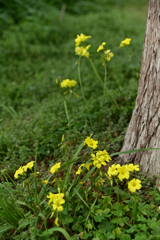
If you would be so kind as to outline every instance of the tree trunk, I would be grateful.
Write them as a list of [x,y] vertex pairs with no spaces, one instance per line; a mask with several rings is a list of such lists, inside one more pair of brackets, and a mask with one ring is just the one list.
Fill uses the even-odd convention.
[[[121,151],[133,150],[143,148],[160,148],[160,0],[148,0],[148,12],[145,36],[143,50],[141,67],[141,71],[139,81],[139,86],[138,93],[134,110],[132,114],[132,117],[126,133],[123,146]],[[150,172],[152,176],[153,175],[159,175],[159,183],[160,181],[160,150],[151,150],[149,151],[143,151],[124,155],[123,154],[121,158],[123,163],[130,162],[136,164],[140,164],[141,171],[146,173]]]

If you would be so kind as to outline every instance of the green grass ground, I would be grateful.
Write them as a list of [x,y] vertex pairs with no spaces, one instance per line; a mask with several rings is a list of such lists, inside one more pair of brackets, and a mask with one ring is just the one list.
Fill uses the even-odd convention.
[[[66,239],[83,239],[102,240],[106,239],[139,240],[160,240],[159,220],[160,212],[160,194],[156,186],[156,176],[149,180],[142,172],[137,172],[139,167],[130,165],[121,167],[117,165],[110,177],[105,174],[112,170],[108,166],[114,167],[109,161],[109,156],[97,151],[107,150],[113,159],[113,163],[117,163],[114,153],[121,150],[126,129],[130,120],[136,98],[147,15],[147,0],[91,0],[68,0],[66,11],[62,14],[62,0],[1,0],[0,5],[0,66],[0,191],[0,236],[2,240],[12,239],[17,240],[44,239],[65,239],[61,235],[68,233]],[[104,67],[101,60],[101,53],[95,52],[102,42],[106,42],[106,49],[111,49],[115,56],[107,64],[107,80],[106,85],[119,107],[115,106],[106,91],[103,99],[103,90],[100,85],[87,58],[81,58],[81,71],[82,83],[89,110],[88,114],[84,101],[78,77],[77,64],[78,56],[75,55],[75,37],[81,33],[92,36],[87,40],[87,44],[91,44],[90,54],[101,78],[104,79]],[[56,83],[56,79],[68,79],[75,79],[78,83],[73,90],[79,97],[70,94],[66,97],[70,126],[68,122],[64,106],[63,89]],[[98,146],[94,152],[97,158],[93,158],[93,149],[83,145],[84,140],[92,134],[93,140],[98,140]],[[119,49],[119,43],[126,38],[131,38],[131,45]],[[142,186],[136,183],[137,194],[130,181],[129,176],[141,182]],[[81,164],[86,162],[94,165],[90,169],[82,168]],[[101,168],[96,165],[96,161],[103,161]],[[59,166],[58,172],[54,172],[56,162]],[[82,170],[81,174],[77,175],[78,166]],[[17,179],[14,174],[20,172]],[[50,198],[52,205],[47,204]],[[121,174],[122,167],[126,170]],[[63,211],[57,209],[63,206]],[[54,195],[53,200],[48,196]],[[56,228],[59,221],[60,227]],[[24,167],[16,171],[20,166]]]
[[[1,169],[6,168],[12,174],[19,165],[26,163],[34,158],[35,142],[38,142],[38,158],[40,162],[44,161],[47,165],[51,162],[56,161],[61,155],[58,145],[63,134],[65,135],[65,141],[69,143],[69,152],[71,153],[75,146],[81,142],[87,136],[93,133],[95,138],[100,139],[103,148],[105,147],[110,153],[120,150],[127,125],[130,119],[136,96],[145,28],[147,12],[147,3],[144,1],[108,1],[100,0],[102,1],[93,0],[95,1],[78,1],[73,4],[69,3],[62,21],[60,21],[61,5],[56,8],[46,3],[33,7],[29,14],[25,12],[16,22],[6,14],[1,13],[0,17],[3,27],[0,31],[0,70],[1,74],[0,89],[0,165]],[[84,59],[81,67],[84,90],[90,109],[90,116],[93,122],[93,129],[90,128],[89,119],[84,104],[79,84],[75,87],[75,91],[81,97],[77,98],[72,96],[68,96],[68,106],[69,112],[72,116],[71,129],[68,129],[61,90],[56,83],[57,77],[73,79],[78,80],[76,60],[79,58],[74,53],[75,44],[74,40],[76,35],[81,33],[93,36],[89,41],[91,45],[90,51],[93,56],[93,60],[102,78],[104,77],[104,70],[101,63],[100,54],[96,53],[97,47],[104,41],[106,41],[106,47],[114,52],[114,58],[109,63],[109,70],[107,82],[107,86],[111,91],[119,105],[120,111],[115,108],[111,103],[107,95],[105,98],[105,108],[101,109],[102,96],[103,92],[88,62]],[[121,49],[118,48],[120,42],[126,38],[127,37],[132,39],[130,47]],[[103,114],[102,122],[102,126],[99,128],[100,113],[100,109]],[[122,97],[115,84],[117,84],[125,97],[125,101]]]

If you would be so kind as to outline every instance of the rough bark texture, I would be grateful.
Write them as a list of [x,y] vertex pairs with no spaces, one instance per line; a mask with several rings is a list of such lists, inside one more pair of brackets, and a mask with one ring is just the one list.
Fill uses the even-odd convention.
[[[135,108],[132,114],[132,117],[125,136],[124,143],[121,151],[131,150],[135,149],[146,148],[155,148],[160,147],[160,0],[148,0],[148,12],[145,36],[143,50],[141,67],[141,71],[139,81],[139,87],[136,102]],[[151,151],[140,152],[124,155],[122,157],[122,162],[125,163],[129,160],[129,162],[133,162],[135,164],[139,163],[143,172],[147,173],[149,172],[153,175],[159,175],[159,183],[160,181],[160,150],[149,150]]]

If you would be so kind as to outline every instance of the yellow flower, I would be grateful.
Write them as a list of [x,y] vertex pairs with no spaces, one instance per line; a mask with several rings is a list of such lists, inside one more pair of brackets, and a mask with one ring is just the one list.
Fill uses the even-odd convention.
[[95,154],[91,154],[93,162],[93,165],[96,165],[97,168],[101,168],[101,165],[106,165],[105,159],[102,157],[97,155],[98,153],[98,151],[96,155]]
[[129,172],[125,165],[123,166],[122,166],[117,169],[119,174],[118,177],[121,182],[123,179],[128,179],[129,177]]
[[88,58],[89,56],[89,54],[88,49],[89,49],[91,45],[87,45],[84,49],[84,47],[79,47],[78,45],[75,49],[76,56],[77,55],[81,55]]
[[33,161],[29,162],[26,166],[23,167],[26,169],[30,168],[29,169],[31,170],[33,166],[35,161]]
[[86,164],[81,164],[80,167],[79,167],[77,172],[76,173],[78,176],[82,171],[82,167]]
[[104,52],[104,59],[108,61],[112,60],[111,59],[114,55],[111,51],[110,53],[111,50],[110,49],[105,51]]
[[93,135],[91,134],[89,138],[88,136],[85,140],[85,143],[90,147],[94,149],[98,148],[97,147],[98,141],[96,141],[90,137]]
[[139,165],[127,164],[129,165],[125,165],[128,170],[132,172],[135,170],[135,171],[139,171]]
[[74,80],[64,79],[66,80],[63,80],[60,84],[61,87],[64,88],[69,88],[67,87],[72,88],[73,87],[78,83]]
[[21,167],[15,172],[14,177],[14,178],[18,178],[18,175],[24,175],[25,173],[23,167]]
[[112,160],[109,155],[107,151],[105,150],[101,151],[98,151],[96,155],[97,156],[101,158],[101,160],[109,162],[111,160]]
[[112,164],[111,167],[108,168],[108,176],[111,177],[113,175],[114,176],[118,174],[118,172],[117,168],[115,164]]
[[80,43],[85,41],[89,38],[91,38],[91,36],[87,36],[82,33],[81,34],[76,36],[78,37],[75,39],[76,46],[80,46],[78,45],[82,44]]
[[52,174],[56,172],[58,172],[58,170],[60,167],[61,163],[59,163],[55,164],[55,165],[51,167],[50,171]]
[[139,170],[139,165],[135,165],[134,168],[135,171],[139,171],[140,169]]
[[60,198],[58,197],[63,198],[64,196],[64,195],[62,192],[61,194],[59,190],[59,193],[55,194],[54,194],[50,192],[48,196],[46,197],[51,199],[49,200],[48,204],[50,204],[52,201],[54,204],[55,199]]
[[59,211],[57,212],[63,211],[63,207],[61,205],[65,203],[65,200],[63,199],[64,195],[63,193],[60,193],[60,188],[58,188],[58,192],[59,192],[58,194],[54,194],[50,192],[48,196],[46,197],[50,199],[48,203],[48,206],[51,202],[52,203],[53,211],[51,215],[52,218],[53,215],[55,210]]
[[125,40],[121,41],[120,46],[120,47],[124,47],[125,45],[129,45],[131,40],[131,38],[126,38]]
[[104,47],[103,46],[107,43],[105,42],[104,42],[98,47],[97,52],[98,52],[104,49]]
[[158,208],[160,211],[160,206]]
[[89,169],[92,164],[93,163],[86,163],[85,166],[89,172]]
[[59,197],[58,197],[56,198],[55,198],[52,206],[54,211],[55,210],[56,210],[60,212],[61,211],[63,211],[63,207],[60,205],[65,203],[65,200],[63,198]]
[[48,184],[48,180],[42,180],[41,182],[44,184]]
[[136,192],[136,190],[138,190],[142,187],[141,182],[139,179],[135,179],[135,178],[129,182],[128,183],[128,189],[132,192]]

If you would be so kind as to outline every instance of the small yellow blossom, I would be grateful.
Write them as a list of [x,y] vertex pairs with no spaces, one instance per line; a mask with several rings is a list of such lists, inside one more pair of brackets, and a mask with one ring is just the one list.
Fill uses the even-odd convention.
[[101,165],[106,165],[106,161],[105,158],[101,157],[101,154],[100,157],[98,154],[97,156],[98,152],[97,151],[97,154],[96,155],[92,153],[91,156],[92,156],[93,164],[94,166],[95,164],[97,168],[101,168]]
[[91,38],[91,36],[87,36],[82,33],[81,34],[76,36],[78,37],[75,39],[76,46],[80,46],[78,45],[82,44],[80,43],[85,41],[89,38]]
[[80,168],[79,166],[77,173],[76,171],[76,175],[78,175],[82,172],[82,168],[85,164],[84,163],[80,165]]
[[104,52],[104,59],[108,61],[112,60],[111,59],[114,55],[111,51],[110,49],[105,51]]
[[108,176],[111,177],[113,175],[114,176],[118,174],[118,172],[117,168],[115,164],[112,164],[111,167],[108,168]]
[[128,189],[132,192],[136,192],[136,190],[138,190],[142,187],[141,182],[139,179],[135,179],[135,178],[129,182],[128,183]]
[[88,49],[89,49],[91,45],[87,45],[86,47],[82,47],[81,45],[81,47],[77,46],[75,49],[75,51],[76,55],[80,55],[88,58],[89,56],[89,54]]
[[55,164],[55,165],[51,167],[50,171],[52,174],[56,172],[58,172],[59,167],[60,169],[61,163],[59,163]]
[[158,208],[160,211],[160,206]]
[[107,151],[105,150],[102,151],[98,151],[96,155],[97,156],[101,158],[101,162],[102,160],[105,161],[110,162],[108,161],[112,160],[109,155]]
[[131,38],[126,38],[125,40],[121,41],[120,46],[121,47],[123,47],[130,44]]
[[89,169],[92,164],[93,163],[86,163],[85,166],[89,172]]
[[77,83],[77,81],[73,80],[66,79],[62,81],[60,85],[62,88],[69,88],[67,87],[71,88],[74,87]]
[[97,147],[98,141],[96,141],[90,137],[93,135],[91,134],[89,138],[88,136],[85,140],[85,143],[90,147],[94,149],[98,148]]
[[104,48],[103,46],[107,43],[105,42],[104,42],[98,47],[97,52],[98,52],[105,49]]
[[18,178],[18,175],[24,175],[25,173],[23,167],[21,167],[15,172],[14,177],[17,178]]
[[140,169],[139,170],[139,165],[134,165],[134,169],[135,171],[139,171]]
[[51,218],[53,215],[55,210],[57,210],[59,212],[63,211],[63,207],[61,205],[65,203],[65,200],[63,199],[64,195],[63,193],[60,193],[60,189],[59,187],[58,190],[59,193],[55,194],[54,194],[50,192],[48,196],[46,197],[50,199],[48,203],[48,205],[52,203],[53,213],[52,211]]
[[128,179],[129,177],[129,171],[125,165],[123,166],[122,166],[117,169],[119,174],[118,177],[121,182],[123,179]]
[[57,197],[55,198],[52,206],[53,208],[53,210],[57,210],[59,212],[63,211],[63,207],[60,205],[65,203],[65,200],[59,196],[60,197]]
[[44,184],[48,184],[48,180],[42,180],[41,182]]
[[132,172],[135,170],[135,171],[139,171],[139,165],[127,164],[129,165],[125,165],[128,170]]
[[27,164],[28,165],[23,166],[24,171],[26,172],[28,168],[29,169],[31,170],[33,166],[35,161],[32,161]]

